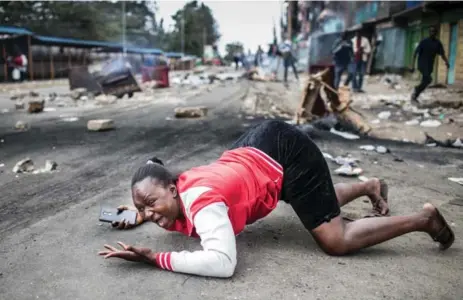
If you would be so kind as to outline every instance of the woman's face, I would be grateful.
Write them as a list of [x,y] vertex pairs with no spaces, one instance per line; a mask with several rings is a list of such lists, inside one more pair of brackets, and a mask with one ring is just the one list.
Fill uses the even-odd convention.
[[160,184],[158,184],[156,180],[151,178],[145,178],[144,180],[137,183],[132,189],[132,196],[134,204],[140,213],[144,214],[145,220],[150,220],[165,229],[169,228],[174,224],[175,220],[181,216],[182,212],[179,203],[176,185],[171,184],[166,187]]

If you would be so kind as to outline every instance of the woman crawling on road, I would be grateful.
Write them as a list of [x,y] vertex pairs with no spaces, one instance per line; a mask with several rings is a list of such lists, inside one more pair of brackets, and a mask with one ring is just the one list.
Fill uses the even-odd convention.
[[[351,184],[342,183],[333,185],[328,167],[322,153],[307,135],[293,126],[279,121],[266,121],[255,127],[242,136],[216,161],[211,164],[194,168],[175,176],[165,168],[158,159],[152,159],[135,173],[132,180],[132,198],[137,211],[137,224],[150,220],[165,229],[201,238],[202,251],[158,252],[145,248],[134,247],[120,242],[121,250],[106,244],[106,250],[98,253],[106,258],[115,257],[131,261],[146,262],[167,270],[204,276],[229,277],[233,275],[237,261],[235,236],[241,232],[246,225],[264,217],[276,208],[279,198],[291,205],[307,230],[311,233],[318,245],[329,255],[344,255],[391,239],[407,233],[419,231],[429,234],[444,250],[450,247],[454,241],[454,234],[439,211],[432,204],[425,204],[419,212],[406,216],[386,216],[388,212],[386,184],[377,179]],[[340,207],[361,196],[368,196],[375,210],[383,216],[345,222],[340,215]],[[124,221],[113,225],[120,229],[129,228],[128,224]],[[130,209],[124,206],[119,209]]]

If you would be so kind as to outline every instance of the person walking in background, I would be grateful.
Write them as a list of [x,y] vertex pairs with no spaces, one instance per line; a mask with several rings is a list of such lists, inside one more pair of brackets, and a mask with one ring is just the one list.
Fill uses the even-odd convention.
[[263,60],[263,51],[260,45],[259,45],[255,55],[254,61],[254,65],[257,67],[262,64]]
[[295,65],[295,59],[292,53],[292,44],[287,35],[285,35],[285,39],[283,43],[280,44],[280,51],[282,54],[284,66],[284,82],[287,83],[288,67],[292,67],[295,76],[297,80],[299,79]]
[[448,70],[449,66],[449,62],[445,54],[445,51],[441,42],[437,37],[437,31],[435,27],[430,27],[429,32],[429,36],[421,41],[415,51],[412,63],[411,70],[413,73],[417,55],[418,57],[418,69],[422,76],[421,81],[419,85],[415,87],[411,97],[411,102],[416,105],[420,104],[417,99],[418,97],[432,81],[431,75],[433,71],[434,62],[437,54],[441,56],[444,61]]
[[354,92],[364,92],[362,89],[363,84],[363,80],[366,68],[366,64],[368,59],[368,57],[371,52],[371,46],[367,38],[362,36],[360,31],[357,31],[355,37],[351,40],[353,47],[354,59],[352,65],[351,63],[351,68],[350,72],[353,80],[353,88]]
[[[348,70],[350,64],[351,64],[353,56],[353,50],[352,46],[351,41],[347,39],[347,33],[343,32],[339,38],[335,41],[332,48],[332,52],[335,65],[335,71],[334,88],[338,90],[341,79],[343,73]],[[348,77],[346,80],[345,85],[348,85],[349,81],[352,80],[352,74],[348,71]]]

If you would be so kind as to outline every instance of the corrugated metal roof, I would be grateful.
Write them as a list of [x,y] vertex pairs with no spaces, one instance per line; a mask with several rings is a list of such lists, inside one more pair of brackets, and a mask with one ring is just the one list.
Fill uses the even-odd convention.
[[175,52],[167,52],[164,54],[166,57],[173,58],[180,58],[184,56],[184,54],[183,53]]
[[31,35],[34,34],[30,31],[26,29],[18,27],[8,26],[0,26],[0,33],[5,34],[14,34]]
[[118,48],[123,47],[117,43],[99,41],[79,40],[81,39],[65,38],[54,37],[48,36],[34,35],[32,40],[36,40],[38,43],[47,44],[52,44],[63,45],[76,46],[95,47]]
[[[48,45],[65,46],[85,47],[92,48],[102,48],[111,49],[119,51],[123,50],[122,44],[113,42],[97,41],[85,40],[70,38],[65,38],[48,36],[36,35],[32,32],[26,29],[17,27],[5,26],[0,26],[0,34],[17,34],[32,35],[32,42],[36,44]],[[148,48],[128,47],[127,52],[131,53],[148,54],[159,55],[163,53],[163,51],[159,49],[153,48]]]

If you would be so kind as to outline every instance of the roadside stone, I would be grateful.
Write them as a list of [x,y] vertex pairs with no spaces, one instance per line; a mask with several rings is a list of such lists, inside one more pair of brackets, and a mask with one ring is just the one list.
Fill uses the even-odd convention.
[[383,146],[377,146],[376,148],[376,152],[381,153],[379,154],[384,154],[390,151],[385,147]]
[[77,88],[71,91],[71,97],[73,100],[77,100],[81,98],[83,96],[87,95],[87,89],[83,88]]
[[28,112],[31,113],[38,113],[43,111],[45,105],[45,101],[29,101],[28,106]]
[[39,97],[40,95],[40,94],[34,91],[30,91],[29,94],[30,97]]
[[174,110],[176,119],[177,118],[199,118],[204,117],[206,116],[208,112],[208,108],[203,106],[199,106],[201,107],[178,107]]
[[20,101],[17,101],[15,104],[15,109],[17,110],[21,110],[25,108],[25,106],[24,102]]
[[109,119],[103,119],[99,120],[92,120],[88,121],[87,125],[87,129],[91,131],[103,131],[110,130],[114,128],[114,124],[113,120]]
[[34,170],[34,165],[33,161],[29,158],[27,158],[25,159],[20,161],[16,163],[16,164],[12,170],[15,173],[24,173],[33,172]]
[[117,101],[117,97],[113,95],[106,95],[102,94],[96,97],[95,98],[95,99],[98,105],[99,104],[104,105],[111,104],[115,103]]
[[16,130],[27,131],[30,127],[28,123],[23,121],[17,121],[15,125],[15,128]]
[[44,169],[43,170],[47,172],[49,172],[53,171],[57,169],[58,165],[55,161],[50,160],[46,160]]
[[17,92],[13,94],[10,98],[10,99],[14,101],[17,100],[21,100],[25,98],[30,94],[26,92]]

